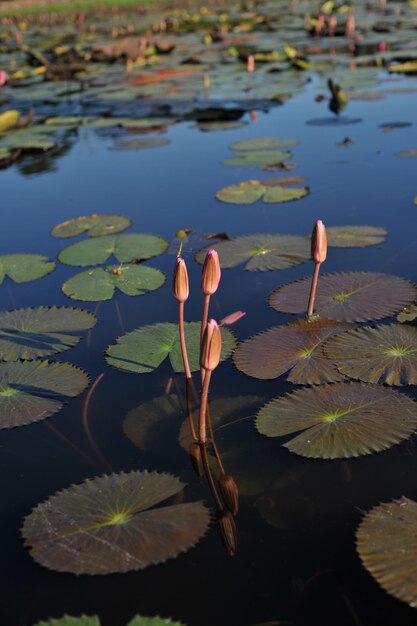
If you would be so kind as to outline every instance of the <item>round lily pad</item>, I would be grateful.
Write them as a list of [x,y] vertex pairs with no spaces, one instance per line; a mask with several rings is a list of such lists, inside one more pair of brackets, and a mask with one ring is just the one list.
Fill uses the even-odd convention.
[[262,200],[266,203],[279,203],[293,201],[300,199],[309,194],[309,189],[306,187],[295,187],[293,188],[281,185],[276,185],[274,186],[267,186]]
[[196,262],[203,264],[208,249],[213,247],[218,253],[222,269],[234,267],[246,262],[245,269],[251,271],[261,271],[281,269],[297,265],[310,258],[311,253],[309,239],[305,237],[279,234],[265,234],[247,235],[220,242],[202,249],[196,255]]
[[40,564],[52,570],[77,574],[101,575],[139,570],[175,557],[191,548],[206,532],[209,521],[209,510],[200,502],[187,503],[151,508],[184,490],[184,485],[176,476],[144,471],[133,471],[96,477],[57,493],[36,507],[24,521],[22,534],[33,558]]
[[266,150],[264,151],[255,151],[237,152],[230,158],[222,161],[222,164],[226,165],[247,166],[260,166],[267,165],[278,162],[282,162],[288,160],[292,157],[292,153],[289,151],[280,151]]
[[110,257],[113,256],[121,263],[130,263],[135,261],[144,260],[163,253],[168,247],[168,242],[161,237],[147,234],[130,233],[132,234],[125,234],[109,235],[85,240],[69,245],[60,252],[58,258],[64,264],[83,267],[103,263]]
[[[406,305],[417,300],[417,289],[408,281],[400,277],[377,273],[352,272],[348,273],[323,274],[319,278],[316,296],[315,313],[325,318],[348,322],[357,322],[383,318],[394,314]],[[311,283],[311,277],[307,277],[298,281],[288,284],[273,291],[269,297],[269,304],[277,311],[289,313],[302,313],[306,311]]]
[[328,338],[350,328],[349,324],[323,319],[310,320],[300,319],[287,325],[275,327],[261,333],[239,344],[233,356],[236,367],[247,375],[261,379],[273,379],[289,371],[288,380],[296,384],[319,384],[340,381],[346,378],[337,369],[332,361],[328,359],[323,351],[323,344]]
[[0,284],[3,283],[5,276],[7,276],[16,283],[22,283],[41,278],[53,271],[55,267],[55,262],[49,261],[47,257],[36,254],[8,254],[6,255],[0,255]]
[[[169,322],[140,327],[119,337],[114,345],[109,346],[106,351],[106,360],[108,364],[125,371],[139,373],[148,373],[154,371],[168,356],[175,372],[184,372],[179,339],[178,324]],[[200,322],[187,322],[185,326],[185,331],[190,369],[194,371],[199,370],[200,334]],[[222,327],[222,348],[221,361],[229,357],[236,344],[234,337],[228,329]]]
[[417,607],[417,556],[416,552],[417,516],[417,503],[406,497],[401,498],[375,507],[365,515],[356,533],[357,549],[364,566],[385,591],[414,608]]
[[220,190],[216,194],[216,198],[221,202],[233,204],[252,204],[262,198],[265,203],[278,203],[292,201],[299,199],[309,194],[309,189],[306,187],[288,187],[281,185],[262,184],[262,181],[253,180],[226,187]]
[[109,149],[118,151],[133,150],[139,150],[160,147],[170,144],[170,139],[159,137],[154,138],[138,139],[123,140],[118,142],[113,146]]
[[387,231],[382,228],[367,226],[341,226],[337,227],[326,227],[328,245],[332,247],[365,247],[375,245],[384,242]]
[[52,229],[51,235],[55,237],[62,238],[74,237],[82,233],[87,232],[90,237],[99,237],[120,232],[130,227],[132,223],[130,219],[119,215],[92,214],[88,216],[83,216],[72,219],[59,224]]
[[417,149],[410,149],[406,150],[403,150],[395,153],[395,156],[405,158],[416,158],[417,156]]
[[31,359],[47,356],[64,351],[76,345],[81,340],[79,336],[67,333],[88,330],[96,324],[96,317],[92,313],[80,309],[65,307],[36,307],[0,312],[0,360],[7,361],[15,361],[21,359]]
[[[97,616],[89,616],[83,615],[79,617],[74,617],[65,615],[61,618],[55,619],[56,618],[51,618],[46,621],[38,622],[35,626],[101,626],[101,622]],[[152,617],[147,617],[136,615],[126,626],[185,626],[181,623],[176,621],[174,622],[168,618]]]
[[401,386],[404,385],[417,384],[417,328],[410,326],[398,324],[391,324],[352,330],[330,340],[325,346],[325,353],[335,362],[338,369],[347,376],[368,382]]
[[271,151],[295,145],[300,142],[296,139],[282,139],[275,137],[264,137],[258,138],[236,142],[229,146],[230,149],[240,151]]
[[305,457],[330,459],[355,457],[386,449],[408,437],[417,429],[417,403],[402,393],[383,387],[354,382],[345,383],[340,382],[315,388],[304,388],[269,402],[258,413],[256,425],[260,433],[270,437],[286,436],[298,433],[283,445],[291,451]]
[[23,362],[0,363],[0,428],[2,429],[25,425],[42,420],[60,410],[69,397],[74,397],[80,394],[88,384],[88,377],[85,372],[68,363],[60,363],[44,361],[23,361]]
[[157,289],[163,285],[165,281],[165,275],[160,271],[156,269],[142,265],[128,265],[112,266],[103,268],[99,267],[76,274],[63,284],[62,289],[67,296],[73,299],[85,301],[101,301],[111,299],[117,289],[130,296],[143,295]]

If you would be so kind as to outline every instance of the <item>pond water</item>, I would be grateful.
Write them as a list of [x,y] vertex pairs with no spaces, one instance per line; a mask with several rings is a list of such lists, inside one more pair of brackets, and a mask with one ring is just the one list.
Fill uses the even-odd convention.
[[[27,626],[61,615],[99,615],[102,626],[125,626],[135,614],[171,618],[189,626],[274,624],[360,626],[416,623],[415,610],[386,593],[365,570],[355,548],[355,532],[366,510],[402,496],[415,498],[416,435],[384,451],[356,458],[314,459],[297,456],[281,445],[286,439],[268,438],[258,433],[253,422],[258,409],[267,401],[298,389],[283,376],[270,380],[253,379],[237,369],[229,358],[213,373],[209,399],[224,416],[215,438],[226,468],[235,478],[241,493],[237,518],[238,548],[233,558],[226,553],[213,522],[196,546],[178,557],[136,572],[91,576],[51,571],[33,560],[19,533],[24,520],[36,505],[59,491],[99,475],[136,470],[167,472],[180,477],[188,485],[176,502],[201,500],[213,507],[206,481],[196,478],[187,453],[178,443],[178,431],[187,414],[183,408],[154,426],[139,449],[126,434],[125,418],[132,409],[172,392],[185,397],[184,377],[173,372],[168,360],[150,374],[131,374],[109,366],[102,355],[119,336],[141,326],[177,320],[177,302],[172,298],[171,277],[179,242],[174,236],[179,229],[193,230],[181,249],[188,268],[191,292],[185,307],[186,320],[200,320],[202,304],[200,285],[201,266],[194,261],[195,252],[209,243],[203,236],[227,232],[228,238],[257,233],[282,233],[307,236],[318,217],[329,227],[351,225],[379,226],[387,231],[386,241],[372,247],[330,248],[322,272],[381,272],[400,276],[416,284],[416,158],[400,158],[398,152],[417,149],[416,76],[388,72],[386,65],[373,63],[361,68],[360,56],[349,55],[344,37],[337,37],[337,50],[328,53],[329,37],[311,37],[301,32],[300,24],[307,5],[292,4],[298,27],[287,31],[289,42],[315,62],[306,70],[284,70],[305,83],[283,103],[270,102],[260,87],[273,87],[277,73],[268,73],[262,64],[249,76],[241,62],[238,79],[245,83],[244,97],[223,94],[217,74],[199,99],[173,99],[169,125],[158,133],[130,135],[126,129],[71,127],[58,137],[57,146],[49,152],[25,154],[0,172],[2,200],[1,254],[36,253],[55,259],[63,247],[81,239],[56,239],[49,233],[55,225],[75,217],[96,213],[125,215],[134,223],[128,232],[157,234],[172,244],[166,252],[145,262],[168,276],[164,285],[153,293],[132,297],[118,291],[112,299],[98,303],[70,299],[60,290],[63,283],[83,269],[57,262],[56,270],[41,279],[18,285],[7,277],[2,286],[2,310],[42,306],[76,306],[97,314],[97,324],[65,355],[51,355],[50,360],[67,361],[86,371],[95,387],[70,400],[57,415],[23,427],[2,430],[0,444],[1,618],[9,626]],[[308,261],[282,270],[249,272],[241,265],[223,270],[220,286],[211,303],[211,315],[219,320],[238,309],[247,314],[231,328],[238,343],[264,330],[292,321],[295,316],[273,310],[266,300],[273,289],[312,273],[313,264]],[[215,198],[219,189],[246,181],[289,175],[304,177],[311,193],[297,201],[285,203],[225,204]],[[220,163],[231,156],[230,144],[260,137],[294,138],[300,142],[290,147],[296,170],[266,172],[255,166],[228,166]],[[88,107],[77,96],[53,105],[38,95],[35,112],[41,121],[52,115],[110,115],[136,119],[150,114],[141,101],[134,103],[127,97]],[[196,126],[196,108],[238,109],[242,127],[204,132]],[[398,32],[415,27],[417,18],[407,3],[390,3],[359,12],[357,31],[375,15],[392,25],[395,7],[409,12]],[[329,111],[326,79],[333,74],[338,83],[364,75],[358,86],[346,87],[350,102],[338,116]],[[2,94],[2,111],[15,107],[26,114],[31,99],[11,83]],[[115,142],[133,138],[168,138],[169,144],[142,150],[113,150]],[[376,33],[363,28],[372,53],[377,50]],[[135,23],[136,17],[116,14],[116,23]],[[286,25],[275,29],[281,50]],[[257,12],[272,12],[274,3],[257,6]],[[117,63],[106,68],[116,76],[124,67]],[[417,400],[416,386],[408,386],[405,393]],[[237,409],[232,404],[243,396],[252,396]],[[385,35],[396,46],[394,30]],[[9,71],[8,53],[0,58]],[[323,71],[313,64],[328,62]]]

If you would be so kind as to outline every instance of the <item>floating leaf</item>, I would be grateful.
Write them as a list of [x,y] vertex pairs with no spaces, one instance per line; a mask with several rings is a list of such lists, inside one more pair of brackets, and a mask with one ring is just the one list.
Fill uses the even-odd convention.
[[352,330],[330,340],[325,347],[325,353],[335,362],[338,369],[347,376],[368,382],[393,385],[402,385],[417,384],[417,331],[415,327],[397,324],[391,324]]
[[[350,272],[346,273],[325,274],[321,276],[318,282],[316,298],[315,313],[325,318],[348,322],[356,322],[382,318],[392,315],[409,303],[417,300],[417,289],[409,282],[399,277],[377,273]],[[284,286],[272,292],[269,298],[270,305],[277,311],[289,313],[302,313],[306,311],[311,283],[311,277],[307,277]]]
[[[108,364],[123,370],[138,373],[148,373],[154,370],[169,356],[171,364],[175,372],[184,372],[177,323],[159,323],[154,325],[144,326],[136,329],[119,337],[117,343],[108,347],[106,353],[106,360]],[[199,371],[200,333],[200,323],[196,322],[185,323],[185,331],[189,361],[191,371]],[[231,332],[225,328],[221,328],[222,340],[222,353],[221,360],[228,358],[235,346],[235,340]]]
[[77,396],[83,391],[88,383],[88,377],[84,372],[68,363],[54,363],[46,361],[26,361],[0,364],[0,429],[25,425],[42,420],[60,410],[68,398]]
[[340,226],[338,227],[326,227],[328,241],[328,245],[332,247],[365,247],[375,245],[384,242],[387,231],[382,228],[367,226]]
[[260,433],[270,437],[282,436],[300,433],[283,445],[291,451],[305,457],[330,459],[355,457],[386,449],[411,435],[417,428],[417,404],[409,397],[399,392],[383,387],[354,382],[344,383],[343,382],[312,388],[304,388],[276,399],[265,405],[257,415],[256,425]]
[[198,129],[205,132],[212,131],[224,131],[238,129],[243,127],[247,125],[247,122],[243,121],[215,121],[211,122],[201,122],[196,125]]
[[228,159],[222,161],[222,164],[226,165],[249,166],[259,166],[268,165],[273,163],[285,161],[290,159],[293,154],[289,151],[277,151],[268,150],[264,151],[256,151],[238,152]]
[[4,361],[15,361],[21,359],[33,359],[37,357],[43,357],[64,351],[76,345],[79,341],[79,336],[66,333],[91,329],[96,324],[96,318],[92,313],[80,309],[64,307],[36,307],[3,312],[0,313],[0,359]]
[[164,146],[170,143],[170,140],[165,138],[158,137],[156,138],[136,139],[126,140],[120,141],[110,148],[112,150],[137,150],[153,148],[160,147]]
[[229,146],[230,149],[240,151],[269,151],[276,150],[298,144],[300,142],[296,139],[281,139],[274,137],[261,137],[263,138],[258,138],[236,142]]
[[307,237],[267,233],[265,234],[247,235],[235,238],[228,241],[223,241],[204,248],[196,254],[196,262],[203,264],[207,251],[211,248],[218,252],[222,269],[234,267],[248,261],[244,268],[250,271],[261,271],[281,269],[297,265],[311,257],[310,243]]
[[396,153],[395,152],[395,156],[405,158],[416,158],[417,156],[417,149],[410,149],[408,150],[403,150]]
[[0,114],[0,133],[16,127],[19,122],[20,116],[19,111],[15,110],[9,110]]
[[388,67],[388,71],[394,73],[413,74],[417,74],[417,58],[406,62],[401,63]]
[[385,591],[414,608],[417,606],[417,569],[416,546],[417,520],[417,503],[409,498],[403,497],[398,500],[382,504],[374,508],[365,515],[358,528],[356,535],[358,553],[365,567]]
[[38,279],[48,274],[54,270],[55,266],[55,262],[49,261],[47,257],[36,254],[9,254],[5,255],[0,255],[0,283],[1,285],[6,275],[16,283],[23,283]]
[[52,570],[77,574],[111,574],[143,569],[150,565],[160,563],[175,557],[191,548],[206,532],[209,521],[209,511],[199,502],[171,505],[150,509],[165,500],[181,492],[185,485],[177,478],[168,474],[133,471],[96,477],[57,493],[36,507],[25,520],[22,532],[32,557],[40,564]]
[[287,325],[275,327],[261,333],[239,344],[233,356],[236,367],[247,375],[262,379],[273,379],[291,370],[287,380],[297,384],[321,384],[327,382],[336,382],[344,379],[331,360],[328,359],[323,351],[323,344],[328,338],[349,328],[349,324],[322,319],[312,320],[300,319]]
[[280,185],[271,186],[270,183],[264,185],[262,181],[251,180],[246,182],[226,187],[220,190],[216,194],[216,198],[222,202],[234,204],[252,204],[262,198],[267,203],[277,203],[291,201],[299,199],[309,194],[309,189],[306,187],[301,187],[291,188]]
[[118,215],[93,214],[88,216],[83,216],[72,219],[59,224],[52,229],[51,235],[55,237],[62,238],[74,237],[82,233],[87,232],[90,237],[97,237],[117,233],[126,229],[133,223],[129,218]]
[[111,299],[117,289],[130,296],[143,295],[157,289],[163,285],[165,281],[165,275],[160,271],[156,269],[142,265],[128,265],[118,266],[110,266],[103,268],[96,268],[77,274],[64,283],[62,287],[63,292],[70,298],[83,301],[101,301]]
[[108,235],[85,240],[69,245],[60,252],[58,257],[61,262],[69,265],[78,266],[83,266],[96,265],[104,262],[113,255],[120,263],[129,263],[135,261],[144,260],[163,253],[168,248],[168,242],[161,237],[148,234],[131,233],[131,234]]
[[[63,617],[57,619],[51,618],[47,621],[38,622],[35,626],[100,626],[101,622],[97,616],[89,616],[83,615],[79,617],[75,617],[64,615]],[[168,618],[152,617],[147,617],[136,615],[126,626],[185,626],[179,622],[174,622]]]

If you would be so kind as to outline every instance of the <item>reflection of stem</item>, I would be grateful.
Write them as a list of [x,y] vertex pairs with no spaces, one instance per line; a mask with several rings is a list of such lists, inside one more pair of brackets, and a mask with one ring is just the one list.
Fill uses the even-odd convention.
[[102,463],[110,467],[110,465],[97,446],[92,435],[89,427],[88,418],[88,414],[89,404],[92,396],[97,386],[100,382],[104,376],[103,371],[96,379],[92,385],[86,397],[84,402],[82,414],[83,424],[84,430],[88,440],[92,448]]
[[223,511],[223,505],[221,500],[219,496],[214,482],[209,464],[207,450],[205,443],[200,446],[204,470],[206,475],[209,487],[216,505],[216,509]]
[[207,407],[208,393],[211,375],[211,371],[207,370],[205,373],[202,391],[201,392],[201,397],[199,417],[199,440],[201,444],[205,444],[206,440],[206,419]]
[[193,437],[194,441],[197,441],[197,434],[195,428],[193,417],[192,402],[192,379],[186,378],[186,397],[187,415],[188,419],[192,437]]
[[201,324],[200,335],[200,346],[202,343],[203,336],[206,328],[208,318],[208,314],[210,299],[210,295],[205,295],[204,297],[203,308]]
[[48,421],[43,422],[52,432],[63,440],[68,445],[74,450],[83,458],[94,465],[98,464],[89,457],[69,439],[64,435]]
[[114,300],[116,312],[120,327],[121,327],[122,332],[126,332],[125,331],[123,320],[122,318],[120,308],[117,299]]
[[312,279],[309,298],[308,305],[307,314],[307,318],[311,318],[313,314],[315,299],[319,273],[320,267],[320,263],[315,263],[314,271]]
[[221,458],[215,441],[210,412],[209,406],[207,405],[206,417],[209,436],[214,454],[218,464],[221,474],[225,474],[224,466],[223,466]]
[[179,302],[179,331],[181,350],[184,368],[185,374],[187,380],[192,378],[189,365],[187,350],[185,337],[184,322],[184,302]]
[[[91,339],[92,329],[90,328],[87,333],[87,336],[86,341],[87,347],[90,347]],[[102,303],[102,301],[99,301],[96,306],[93,312],[94,315],[97,315],[99,309]]]

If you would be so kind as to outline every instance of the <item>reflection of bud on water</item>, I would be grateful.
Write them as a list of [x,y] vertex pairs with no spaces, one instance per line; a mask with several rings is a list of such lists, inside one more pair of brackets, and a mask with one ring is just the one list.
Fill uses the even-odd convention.
[[232,556],[237,552],[237,532],[233,516],[230,511],[218,510],[216,513],[216,518],[217,528],[224,546],[228,554]]
[[230,512],[235,516],[238,511],[238,488],[232,475],[228,474],[222,474],[219,479],[219,486],[225,503]]
[[200,445],[195,442],[191,443],[189,448],[189,452],[191,463],[196,474],[200,479],[204,474],[204,468],[202,458]]

